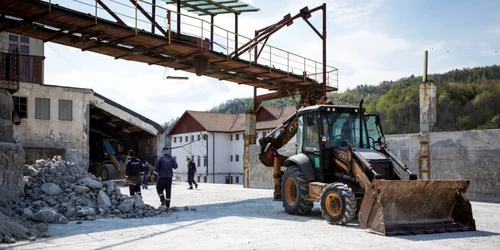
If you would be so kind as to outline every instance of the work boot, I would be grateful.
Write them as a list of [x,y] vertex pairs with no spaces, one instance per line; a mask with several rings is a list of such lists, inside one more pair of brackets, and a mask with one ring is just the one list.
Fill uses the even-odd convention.
[[188,190],[192,190],[193,188],[191,185],[188,189]]
[[198,186],[198,183],[195,183],[195,187],[197,190]]

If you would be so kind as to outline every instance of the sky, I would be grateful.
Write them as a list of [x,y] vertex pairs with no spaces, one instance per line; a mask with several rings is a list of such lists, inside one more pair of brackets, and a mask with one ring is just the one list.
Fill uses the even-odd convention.
[[[422,75],[424,50],[429,50],[429,73],[443,73],[453,69],[500,64],[500,1],[480,0],[472,1],[450,0],[307,0],[307,6],[311,9],[327,2],[327,65],[338,69],[338,87],[340,92],[354,88],[358,85],[376,85],[385,80],[395,80],[412,75]],[[180,116],[187,110],[205,111],[233,98],[253,97],[253,87],[246,86],[162,67],[121,60],[52,43],[45,43],[45,84],[89,88],[161,124]],[[245,13],[239,16],[239,34],[252,38],[255,30],[263,28],[279,21],[287,14],[296,15],[306,4],[301,0],[244,0],[261,11]],[[283,28],[269,38],[268,44],[273,46],[316,61],[322,61],[322,41],[303,20],[297,19],[291,26]],[[109,7],[119,13],[121,18],[129,25],[134,26],[135,10],[122,4],[130,5],[129,1],[103,0]],[[93,0],[53,0],[52,2],[87,13],[94,13],[94,7],[82,4],[83,1],[93,5]],[[234,31],[234,14],[215,16],[215,24],[230,31]],[[201,21],[183,18],[181,31],[199,35]],[[308,20],[321,31],[322,17],[320,10]],[[167,80],[165,76],[188,76],[189,80]],[[139,27],[150,31],[150,24],[138,22]],[[103,10],[98,10],[98,16],[111,19]],[[160,4],[174,11],[176,6]],[[160,18],[159,23],[166,27],[166,20]],[[157,14],[165,16],[165,10],[157,10]],[[221,29],[216,29],[216,35],[226,33]],[[139,20],[147,20],[139,13]],[[267,92],[258,89],[259,94]]]

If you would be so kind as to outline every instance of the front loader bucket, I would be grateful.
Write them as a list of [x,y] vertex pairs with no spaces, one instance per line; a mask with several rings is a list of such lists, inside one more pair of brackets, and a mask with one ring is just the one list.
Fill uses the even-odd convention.
[[472,214],[471,204],[464,195],[469,185],[470,180],[376,180],[372,181],[372,186],[369,193],[364,195],[358,216],[359,221],[361,225],[373,232],[388,236],[399,235],[422,234],[468,231],[472,231],[476,230],[475,223]]

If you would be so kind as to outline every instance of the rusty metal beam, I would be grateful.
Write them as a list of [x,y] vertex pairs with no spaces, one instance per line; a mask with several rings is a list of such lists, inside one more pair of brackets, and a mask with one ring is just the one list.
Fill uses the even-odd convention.
[[[31,24],[38,19],[50,13],[49,11],[45,11],[36,15],[26,18],[21,18],[24,20],[20,21],[16,21],[19,23],[12,24],[0,29],[0,32],[13,28],[14,28],[17,26],[22,26],[27,24]],[[2,16],[2,19],[6,19],[5,16]],[[12,21],[14,21],[13,19]]]
[[152,24],[166,37],[168,37],[168,34],[155,20],[141,7],[137,1],[138,0],[130,0],[130,2],[136,6],[137,6],[137,8]]
[[130,35],[112,40],[107,43],[103,43],[98,41],[95,42],[99,43],[85,48],[80,49],[83,51],[84,51],[99,47],[104,46],[110,46],[115,45],[119,42],[123,41],[135,36],[135,34]]
[[64,33],[63,31],[68,29],[62,29],[59,32],[60,34],[52,36],[52,37],[42,40],[45,42],[49,42],[55,39],[62,37],[66,35],[80,32],[92,27],[96,26],[95,22],[94,24],[89,25],[75,29],[70,31],[68,30],[68,33]]
[[98,4],[102,6],[114,19],[121,25],[127,26],[125,22],[119,17],[105,4],[100,0],[95,0]]

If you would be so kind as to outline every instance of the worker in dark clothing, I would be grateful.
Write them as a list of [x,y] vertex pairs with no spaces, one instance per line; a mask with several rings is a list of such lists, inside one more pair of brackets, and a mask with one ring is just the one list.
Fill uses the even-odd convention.
[[187,158],[188,177],[189,188],[188,189],[192,190],[193,188],[193,183],[195,186],[196,189],[198,187],[198,183],[194,180],[194,177],[196,173],[196,166],[194,162],[189,158]]
[[130,196],[132,196],[136,194],[140,195],[142,197],[140,185],[142,180],[141,177],[143,176],[142,163],[140,160],[135,157],[135,152],[132,150],[130,150],[128,155],[131,157],[127,163],[126,165],[125,182],[128,183]]
[[147,160],[144,160],[142,165],[144,174],[144,177],[142,183],[142,188],[144,189],[148,189],[149,175],[150,170],[149,165]]
[[170,206],[171,196],[171,190],[173,173],[173,169],[177,169],[178,165],[175,159],[168,153],[166,148],[163,148],[161,157],[158,160],[155,165],[155,172],[158,176],[158,180],[156,186],[157,192],[161,202],[161,206],[166,206],[168,210]]

